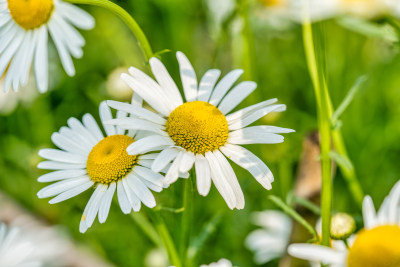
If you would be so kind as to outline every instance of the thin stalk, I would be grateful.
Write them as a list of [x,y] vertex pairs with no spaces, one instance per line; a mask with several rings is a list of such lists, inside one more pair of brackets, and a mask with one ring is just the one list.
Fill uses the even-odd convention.
[[143,214],[134,212],[135,213],[131,213],[131,217],[135,222],[141,229],[149,238],[155,245],[161,248],[163,247],[162,241],[158,235],[156,230],[153,226]]
[[320,71],[325,68],[317,58],[314,43],[313,31],[307,8],[306,7],[303,25],[303,39],[308,68],[310,73],[316,97],[318,120],[318,126],[320,135],[321,157],[321,171],[322,181],[321,204],[322,226],[322,238],[321,245],[330,246],[330,225],[331,221],[332,199],[331,161],[329,155],[331,146],[330,127],[330,119],[328,110],[330,105],[327,100],[328,96],[328,89],[326,85],[324,74]]
[[190,242],[191,233],[191,229],[193,214],[193,206],[192,208],[193,202],[192,181],[194,178],[194,173],[195,172],[191,171],[191,175],[184,183],[184,210],[182,214],[181,225],[181,232],[179,244],[179,250],[181,262],[186,264],[183,266],[188,266],[188,249]]
[[147,63],[153,55],[151,47],[144,33],[138,24],[132,16],[126,11],[122,8],[116,4],[110,1],[106,0],[64,0],[67,2],[78,4],[84,4],[102,7],[109,10],[121,18],[130,29],[135,36],[137,40],[138,44],[141,49],[146,60]]
[[172,238],[166,226],[164,219],[160,216],[159,212],[155,212],[151,209],[147,209],[151,217],[155,224],[155,227],[159,235],[164,246],[167,251],[170,263],[176,267],[183,267],[183,265],[179,257],[179,255]]
[[246,79],[253,80],[257,80],[255,76],[255,61],[256,57],[255,52],[255,44],[253,34],[251,30],[249,16],[249,12],[248,8],[249,2],[248,0],[237,0],[237,2],[239,13],[243,21],[243,28],[241,33],[243,42],[242,61],[243,69],[245,70],[244,75]]

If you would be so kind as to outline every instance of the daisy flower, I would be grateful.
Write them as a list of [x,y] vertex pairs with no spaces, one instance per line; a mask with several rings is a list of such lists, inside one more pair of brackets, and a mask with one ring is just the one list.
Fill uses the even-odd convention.
[[[186,56],[178,51],[177,56],[186,101],[184,102],[178,88],[163,64],[156,58],[150,59],[150,67],[157,81],[155,81],[141,71],[133,67],[129,69],[130,75],[122,73],[121,78],[157,112],[138,113],[134,114],[137,118],[116,119],[109,122],[123,128],[148,130],[153,133],[127,147],[128,154],[133,155],[153,151],[162,150],[152,164],[152,171],[160,171],[172,161],[172,165],[166,174],[164,183],[169,185],[178,179],[179,173],[189,171],[194,165],[196,173],[198,192],[205,197],[209,192],[212,181],[230,208],[244,209],[244,196],[232,167],[227,158],[249,171],[264,188],[270,189],[274,178],[269,168],[256,156],[248,150],[240,146],[247,144],[273,144],[283,142],[284,138],[278,133],[288,133],[294,130],[270,126],[247,126],[271,112],[280,112],[286,110],[286,105],[276,104],[277,99],[267,100],[232,113],[231,111],[245,99],[256,87],[256,83],[249,81],[242,82],[230,89],[244,71],[240,70],[233,70],[224,77],[217,83],[221,70],[214,69],[208,70],[201,79],[198,85],[195,71]],[[107,101],[108,105],[121,111],[132,112],[132,105],[114,101]]]
[[228,260],[223,258],[224,259],[221,259],[217,262],[211,263],[208,265],[202,265],[199,267],[233,267],[232,263]]
[[[85,208],[79,227],[83,234],[93,223],[97,214],[100,223],[104,223],[107,218],[113,196],[116,190],[120,207],[124,214],[128,214],[132,210],[139,211],[142,203],[151,208],[157,204],[150,189],[159,193],[163,187],[163,176],[149,169],[158,154],[141,155],[143,154],[127,155],[126,148],[135,142],[134,137],[141,134],[131,130],[127,133],[123,130],[111,125],[103,125],[106,133],[105,137],[94,119],[90,114],[84,114],[82,123],[75,118],[69,118],[67,127],[63,127],[57,132],[52,135],[52,142],[61,149],[43,149],[39,151],[39,155],[48,160],[38,164],[39,169],[57,170],[38,177],[38,182],[57,182],[44,188],[37,193],[39,198],[55,197],[48,202],[52,204],[57,203],[73,197],[85,191],[94,186],[95,190]],[[103,101],[100,105],[100,116],[103,121],[112,119],[112,114],[107,104]],[[126,112],[117,112],[117,118],[122,119],[128,117]],[[148,112],[135,102],[132,106],[143,112]]]
[[289,243],[292,229],[292,221],[290,217],[284,213],[276,210],[264,210],[266,211],[252,213],[251,218],[252,222],[256,225],[262,227],[261,229],[257,229],[251,232],[246,238],[245,243],[247,247],[254,252],[254,261],[260,265],[268,262],[273,259],[282,257],[286,252],[287,247]]
[[0,224],[0,266],[14,267],[27,266],[42,266],[43,263],[38,258],[35,252],[35,248],[36,244],[31,240],[27,239],[21,231],[17,227],[9,228],[1,222]]
[[293,256],[311,261],[323,263],[335,267],[357,267],[361,266],[368,267],[377,267],[375,266],[389,267],[400,266],[400,248],[399,244],[400,236],[400,182],[399,180],[385,199],[378,212],[376,212],[370,196],[365,196],[363,203],[363,214],[364,228],[348,239],[348,249],[344,245],[340,246],[326,247],[320,245],[310,244],[293,244],[289,246],[288,253]]
[[75,73],[75,70],[71,56],[77,58],[82,57],[83,53],[82,48],[86,42],[75,27],[82,29],[88,30],[94,27],[94,19],[87,13],[81,9],[71,4],[58,0],[0,0],[0,77],[8,69],[4,83],[4,89],[6,93],[11,86],[16,92],[22,84],[23,86],[27,83],[32,63],[34,68],[37,86],[40,92],[45,92],[48,88],[48,50],[47,46],[49,33],[58,51],[63,66],[67,74],[72,77]]

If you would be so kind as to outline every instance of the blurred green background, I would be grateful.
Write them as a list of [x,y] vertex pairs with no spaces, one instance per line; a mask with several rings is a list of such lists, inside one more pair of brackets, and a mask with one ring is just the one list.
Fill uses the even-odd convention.
[[[265,191],[246,170],[234,166],[246,200],[246,208],[240,211],[230,211],[215,188],[204,198],[195,193],[193,234],[197,235],[203,225],[217,214],[221,214],[221,223],[200,254],[197,264],[209,263],[223,257],[230,259],[236,266],[254,266],[251,252],[244,247],[244,238],[254,228],[249,221],[250,212],[276,207],[266,198],[270,193],[284,197],[294,185],[304,137],[317,128],[315,99],[305,60],[300,25],[283,20],[272,25],[262,11],[265,7],[256,1],[246,8],[239,0],[237,14],[220,19],[210,8],[209,1],[197,0],[126,0],[117,2],[134,16],[147,36],[155,52],[167,49],[173,51],[160,56],[178,85],[180,81],[175,51],[183,51],[191,61],[199,78],[208,68],[220,68],[223,74],[234,68],[245,68],[244,79],[252,79],[258,83],[258,89],[241,104],[241,108],[274,97],[288,106],[286,112],[270,115],[257,122],[295,129],[295,133],[285,135],[285,143],[277,145],[249,145],[248,148],[265,161],[274,173],[275,180],[272,191]],[[78,227],[81,215],[92,190],[56,205],[49,205],[46,199],[40,201],[35,195],[45,185],[37,183],[36,178],[45,172],[35,168],[41,160],[37,155],[39,148],[54,147],[50,139],[51,134],[63,126],[70,117],[82,118],[83,114],[92,113],[98,121],[98,104],[105,99],[125,100],[130,98],[112,91],[114,85],[110,75],[116,68],[134,66],[148,71],[134,37],[120,19],[104,9],[84,6],[94,16],[97,24],[94,30],[82,33],[86,40],[83,59],[75,60],[76,77],[68,78],[61,68],[57,54],[52,46],[50,57],[50,77],[51,91],[0,116],[0,188],[32,213],[50,223],[64,225],[73,238],[117,266],[144,266],[144,256],[155,246],[129,216],[123,215],[115,200],[106,224],[100,225],[97,221],[86,234],[79,234]],[[328,83],[334,105],[338,105],[359,76],[366,74],[369,78],[342,117],[342,129],[350,157],[353,162],[364,191],[372,196],[377,207],[399,178],[400,168],[400,92],[400,59],[397,43],[364,36],[344,28],[334,20],[325,22],[327,57]],[[355,215],[360,214],[338,169],[334,181],[334,210],[347,211]],[[158,204],[167,207],[180,208],[182,204],[182,179],[160,194],[155,194]],[[161,210],[174,237],[178,236],[180,215]],[[263,266],[277,266],[277,260]]]

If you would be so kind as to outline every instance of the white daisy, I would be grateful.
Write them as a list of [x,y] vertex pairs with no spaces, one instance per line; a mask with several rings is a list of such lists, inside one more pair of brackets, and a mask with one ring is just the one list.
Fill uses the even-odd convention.
[[[134,143],[135,131],[126,132],[111,125],[103,125],[106,133],[105,137],[93,117],[89,114],[84,114],[82,123],[75,118],[69,118],[67,127],[63,127],[57,132],[52,135],[52,142],[61,149],[43,149],[38,152],[40,156],[49,160],[39,163],[38,168],[56,171],[38,177],[39,182],[57,182],[44,188],[37,193],[39,198],[55,197],[48,202],[52,204],[57,203],[73,197],[85,191],[93,186],[96,188],[84,210],[80,225],[80,231],[85,232],[93,223],[97,214],[100,223],[104,223],[107,218],[114,193],[117,191],[118,201],[123,213],[128,214],[132,210],[139,211],[142,203],[151,208],[156,205],[155,198],[149,189],[158,192],[162,190],[164,177],[160,174],[152,171],[150,167],[158,154],[141,155],[143,154],[128,155],[126,149],[130,144]],[[100,105],[100,116],[103,121],[112,119],[112,114],[107,104],[103,101]],[[126,112],[117,112],[117,118],[122,119],[128,117]],[[131,105],[138,110],[145,110],[136,103]]]
[[399,244],[400,236],[400,180],[393,188],[382,204],[379,211],[376,213],[372,200],[370,196],[365,197],[363,203],[363,214],[364,228],[348,239],[348,249],[344,246],[334,246],[331,248],[313,244],[293,244],[289,246],[288,253],[293,256],[311,261],[324,263],[336,267],[357,267],[361,266],[368,267],[375,267],[379,266],[386,267],[394,267],[400,266],[400,248]]
[[270,189],[274,178],[269,168],[255,155],[239,145],[250,144],[273,144],[283,142],[284,138],[278,133],[288,133],[294,130],[270,126],[259,126],[245,127],[271,112],[280,112],[285,110],[287,106],[280,104],[274,104],[278,99],[271,99],[231,113],[233,109],[243,101],[256,87],[256,83],[249,81],[242,82],[230,89],[244,71],[240,70],[233,70],[224,77],[217,83],[221,70],[214,69],[208,70],[201,79],[199,85],[192,65],[183,53],[179,52],[177,54],[186,102],[184,102],[178,89],[165,67],[157,58],[150,59],[150,66],[157,82],[152,79],[141,71],[133,67],[129,69],[130,75],[122,73],[121,78],[155,110],[158,114],[151,111],[144,113],[136,112],[132,105],[111,101],[106,102],[112,107],[122,111],[132,112],[136,119],[117,119],[109,122],[124,128],[152,131],[151,135],[137,141],[127,148],[128,154],[138,154],[151,151],[162,150],[152,165],[153,171],[159,171],[172,161],[174,161],[166,174],[164,184],[170,184],[176,181],[180,172],[186,172],[195,166],[198,192],[205,197],[209,192],[212,180],[230,208],[244,209],[244,196],[234,172],[227,158],[249,171],[264,188]]
[[16,92],[21,85],[27,84],[32,62],[35,72],[37,86],[40,92],[45,92],[48,88],[48,33],[49,33],[58,51],[63,66],[67,74],[72,77],[75,73],[75,70],[71,56],[78,58],[82,57],[83,53],[82,48],[86,42],[74,27],[87,30],[94,27],[94,19],[87,13],[81,9],[71,4],[58,0],[0,0],[0,76],[2,76],[8,67],[4,84],[4,90],[7,92],[11,86]]
[[210,263],[209,265],[202,265],[199,267],[233,267],[232,263],[228,260],[223,258],[224,259],[221,259],[217,262]]
[[262,227],[261,229],[257,229],[251,232],[246,238],[245,243],[248,248],[254,252],[254,261],[260,265],[268,262],[273,259],[282,257],[286,252],[287,247],[289,243],[292,230],[292,221],[290,217],[284,213],[276,210],[264,210],[266,211],[252,213],[251,218],[252,222],[256,225]]
[[22,266],[31,267],[41,266],[43,264],[37,256],[35,252],[35,248],[36,244],[31,240],[25,237],[24,233],[22,233],[17,227],[9,228],[1,222],[0,225],[0,266],[15,267],[24,267]]

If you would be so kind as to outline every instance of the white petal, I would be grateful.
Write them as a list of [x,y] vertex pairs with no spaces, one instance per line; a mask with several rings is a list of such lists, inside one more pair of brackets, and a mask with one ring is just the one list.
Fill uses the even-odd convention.
[[163,183],[166,185],[169,185],[175,182],[179,177],[179,168],[181,164],[182,159],[185,152],[184,151],[180,151],[173,162],[165,176]]
[[88,211],[95,202],[96,199],[98,194],[101,189],[101,186],[97,186],[97,187],[94,192],[91,196],[86,206],[82,215],[79,227],[79,231],[82,233],[86,232],[89,226],[87,224],[87,215]]
[[86,162],[86,158],[81,155],[77,154],[72,154],[72,153],[59,150],[55,149],[41,149],[38,154],[42,157],[46,159],[56,161],[68,163],[85,164]]
[[88,30],[92,29],[94,27],[95,23],[94,19],[90,14],[78,7],[74,5],[65,2],[59,1],[58,4],[60,7],[57,11],[72,24],[81,29]]
[[133,67],[129,67],[129,72],[136,80],[150,91],[163,99],[164,99],[164,103],[163,103],[169,111],[169,113],[173,111],[176,107],[176,106],[170,99],[170,98],[167,93],[164,89],[160,87],[160,85],[147,75],[138,69]]
[[48,89],[48,47],[47,49],[48,41],[48,36],[47,27],[40,27],[38,31],[38,40],[36,48],[34,62],[34,66],[36,81],[37,86],[40,92],[46,92]]
[[169,106],[166,104],[165,99],[165,95],[163,94],[158,90],[148,90],[153,88],[149,88],[144,84],[135,78],[125,73],[123,73],[122,75],[121,73],[121,78],[133,91],[139,95],[153,108],[165,116],[168,116],[172,110],[170,110]]
[[376,211],[371,197],[369,196],[365,196],[363,200],[363,204],[362,209],[363,215],[364,227],[367,229],[373,228],[373,227],[377,226],[377,222]]
[[84,175],[88,173],[87,172],[86,169],[76,169],[74,170],[66,170],[54,171],[43,175],[38,178],[38,182],[50,182],[67,179],[79,177]]
[[91,180],[88,176],[83,176],[81,177],[73,178],[57,182],[46,187],[39,191],[37,194],[39,198],[45,198],[54,196],[66,191],[67,191],[77,186],[84,184],[87,184],[85,183]]
[[103,126],[106,132],[107,136],[115,135],[117,132],[115,128],[115,126],[107,124],[106,124],[103,122],[111,120],[113,119],[110,108],[109,107],[106,103],[106,101],[102,101],[99,108],[100,116],[101,120],[103,123]]
[[287,110],[285,105],[278,104],[276,105],[272,105],[264,107],[263,108],[254,110],[250,112],[243,112],[243,114],[241,117],[240,115],[236,116],[236,112],[228,116],[227,117],[229,130],[234,130],[243,128],[247,126],[266,115],[271,112],[279,112]]
[[269,168],[256,156],[245,148],[235,145],[230,144],[227,144],[219,149],[225,154],[226,158],[227,157],[240,166],[245,169],[249,171],[262,186],[268,190],[272,188],[271,184],[274,179],[273,175]]
[[127,151],[129,155],[134,155],[143,154],[152,151],[159,150],[165,147],[174,145],[173,141],[168,137],[161,136],[157,135],[153,135],[141,139],[134,142],[129,146],[127,147]]
[[144,108],[137,106],[133,104],[122,103],[122,102],[108,100],[107,103],[109,106],[115,109],[124,111],[129,113],[139,118],[141,118],[149,121],[155,123],[166,126],[165,125],[167,121],[166,120],[155,113]]
[[59,133],[72,141],[78,146],[84,148],[85,151],[91,151],[92,147],[97,143],[95,143],[87,138],[82,132],[78,130],[74,130],[70,128],[64,126],[60,128]]
[[195,155],[191,152],[186,151],[183,155],[181,161],[179,168],[179,172],[184,173],[189,171],[192,167],[194,163],[195,159]]
[[116,189],[116,183],[114,182],[109,185],[109,186],[106,193],[101,202],[100,205],[98,216],[99,221],[100,223],[104,223],[106,220],[108,216],[112,200],[114,194]]
[[154,161],[152,165],[152,170],[156,172],[159,172],[167,166],[167,164],[171,162],[174,158],[175,159],[179,152],[179,150],[175,148],[167,148],[163,150],[162,150]]
[[207,196],[210,190],[211,186],[211,178],[210,167],[206,158],[202,155],[196,155],[195,165],[196,177],[197,187],[199,194],[203,196]]
[[399,210],[400,198],[400,182],[397,182],[392,189],[390,193],[390,197],[388,205],[388,213],[389,211],[388,218],[388,223],[393,224],[399,224],[400,222],[398,221],[399,219],[398,215]]
[[75,69],[70,55],[64,43],[62,42],[63,38],[61,34],[62,34],[56,24],[52,23],[51,24],[51,19],[48,25],[49,31],[54,43],[56,47],[64,69],[69,76],[74,76],[75,74]]
[[102,122],[106,125],[115,125],[122,129],[129,130],[135,130],[148,131],[159,134],[159,135],[163,135],[167,136],[168,134],[164,131],[165,127],[161,125],[151,122],[147,120],[139,119],[138,118],[126,117],[127,118],[111,119],[113,120],[104,121]]
[[127,177],[121,180],[123,184],[124,190],[125,188],[126,195],[128,199],[133,210],[136,211],[136,212],[140,210],[141,206],[141,204],[140,200],[133,190],[131,188],[127,180],[128,175]]
[[80,140],[81,144],[79,145],[84,145],[89,149],[90,149],[97,144],[97,140],[96,139],[82,124],[78,119],[72,117],[68,119],[68,126],[72,129],[65,128],[65,127],[60,129],[60,133],[63,134],[63,132],[69,134],[71,138],[75,138],[74,137],[78,140]]
[[132,208],[127,196],[127,194],[124,188],[122,181],[118,181],[117,184],[117,191],[118,201],[121,209],[124,214],[129,214]]
[[229,133],[229,136],[227,142],[233,144],[275,144],[284,142],[284,137],[280,135],[268,132],[264,130],[263,126],[252,126],[254,127],[249,127],[237,130]]
[[236,201],[236,206],[234,206],[238,209],[243,209],[245,205],[245,202],[243,192],[239,184],[235,173],[231,166],[227,160],[222,154],[219,150],[217,150],[213,152],[214,155],[218,161],[221,168],[225,175],[226,179],[230,185],[235,195]]
[[60,194],[54,198],[49,201],[50,204],[53,204],[58,203],[71,198],[85,191],[91,187],[93,186],[94,182],[90,180],[88,180],[88,181],[82,184],[68,190]]
[[69,169],[67,170],[74,169],[82,169],[86,168],[86,164],[73,164],[63,163],[52,161],[42,161],[44,162],[40,162],[37,166],[37,168],[42,169],[52,170],[56,170]]
[[151,208],[155,207],[156,203],[153,195],[149,189],[147,187],[140,179],[140,178],[133,175],[130,175],[126,178],[130,186],[132,191],[134,191],[137,196],[143,203],[145,205],[150,208]]
[[236,81],[242,74],[244,70],[238,69],[234,70],[233,70],[223,77],[220,81],[216,86],[214,90],[210,99],[209,103],[215,106],[217,106],[225,95]]
[[150,61],[150,65],[153,73],[159,84],[165,91],[169,99],[173,103],[175,107],[177,107],[183,104],[183,101],[180,93],[175,83],[171,77],[163,64],[159,59],[155,58],[151,58]]
[[94,197],[92,205],[88,208],[87,212],[86,223],[87,227],[91,227],[99,211],[100,205],[103,199],[106,195],[107,190],[108,186],[103,184],[99,184],[94,193],[93,192]]
[[96,121],[93,117],[93,116],[89,114],[85,114],[83,117],[82,122],[83,120],[83,124],[90,132],[95,138],[96,141],[98,142],[104,138],[104,136]]
[[328,247],[312,244],[293,244],[288,247],[288,253],[292,256],[303,259],[311,261],[315,261],[322,262],[325,264],[337,264],[341,263],[345,264],[345,256],[346,256],[344,252],[336,251]]
[[85,147],[81,147],[75,142],[69,138],[65,136],[58,133],[53,133],[51,137],[52,142],[59,148],[72,153],[77,154],[87,154],[91,151]]
[[164,177],[162,175],[147,168],[139,166],[135,166],[133,172],[142,178],[151,182],[157,185],[162,186]]
[[247,81],[243,82],[242,82],[236,86],[226,95],[222,101],[218,106],[218,108],[223,114],[227,114],[228,113],[232,110],[239,104],[251,93],[256,89],[257,85],[255,82]]
[[211,172],[211,177],[213,182],[230,209],[234,209],[236,206],[236,197],[234,192],[231,186],[227,180],[226,179],[226,175],[219,164],[218,160],[213,153],[213,152],[210,151],[205,153],[205,156],[209,164]]
[[5,70],[8,66],[16,52],[19,48],[24,38],[24,31],[18,30],[18,31],[12,41],[0,55],[0,76],[2,76],[3,75]]
[[[117,112],[117,119],[122,119],[127,118],[128,115],[127,112],[119,110]],[[124,135],[125,131],[125,130],[119,127],[116,127],[117,133],[119,135]]]
[[221,73],[221,71],[217,69],[211,69],[206,72],[201,79],[198,91],[197,100],[201,101],[208,102],[209,99],[213,89]]
[[139,177],[140,179],[146,186],[147,187],[151,190],[157,192],[161,192],[163,190],[163,186],[160,186],[153,183],[147,180],[142,178],[143,177]]
[[180,70],[180,74],[184,91],[185,97],[187,102],[195,101],[197,96],[197,79],[196,74],[190,62],[185,55],[181,52],[177,52],[176,54],[179,64]]

